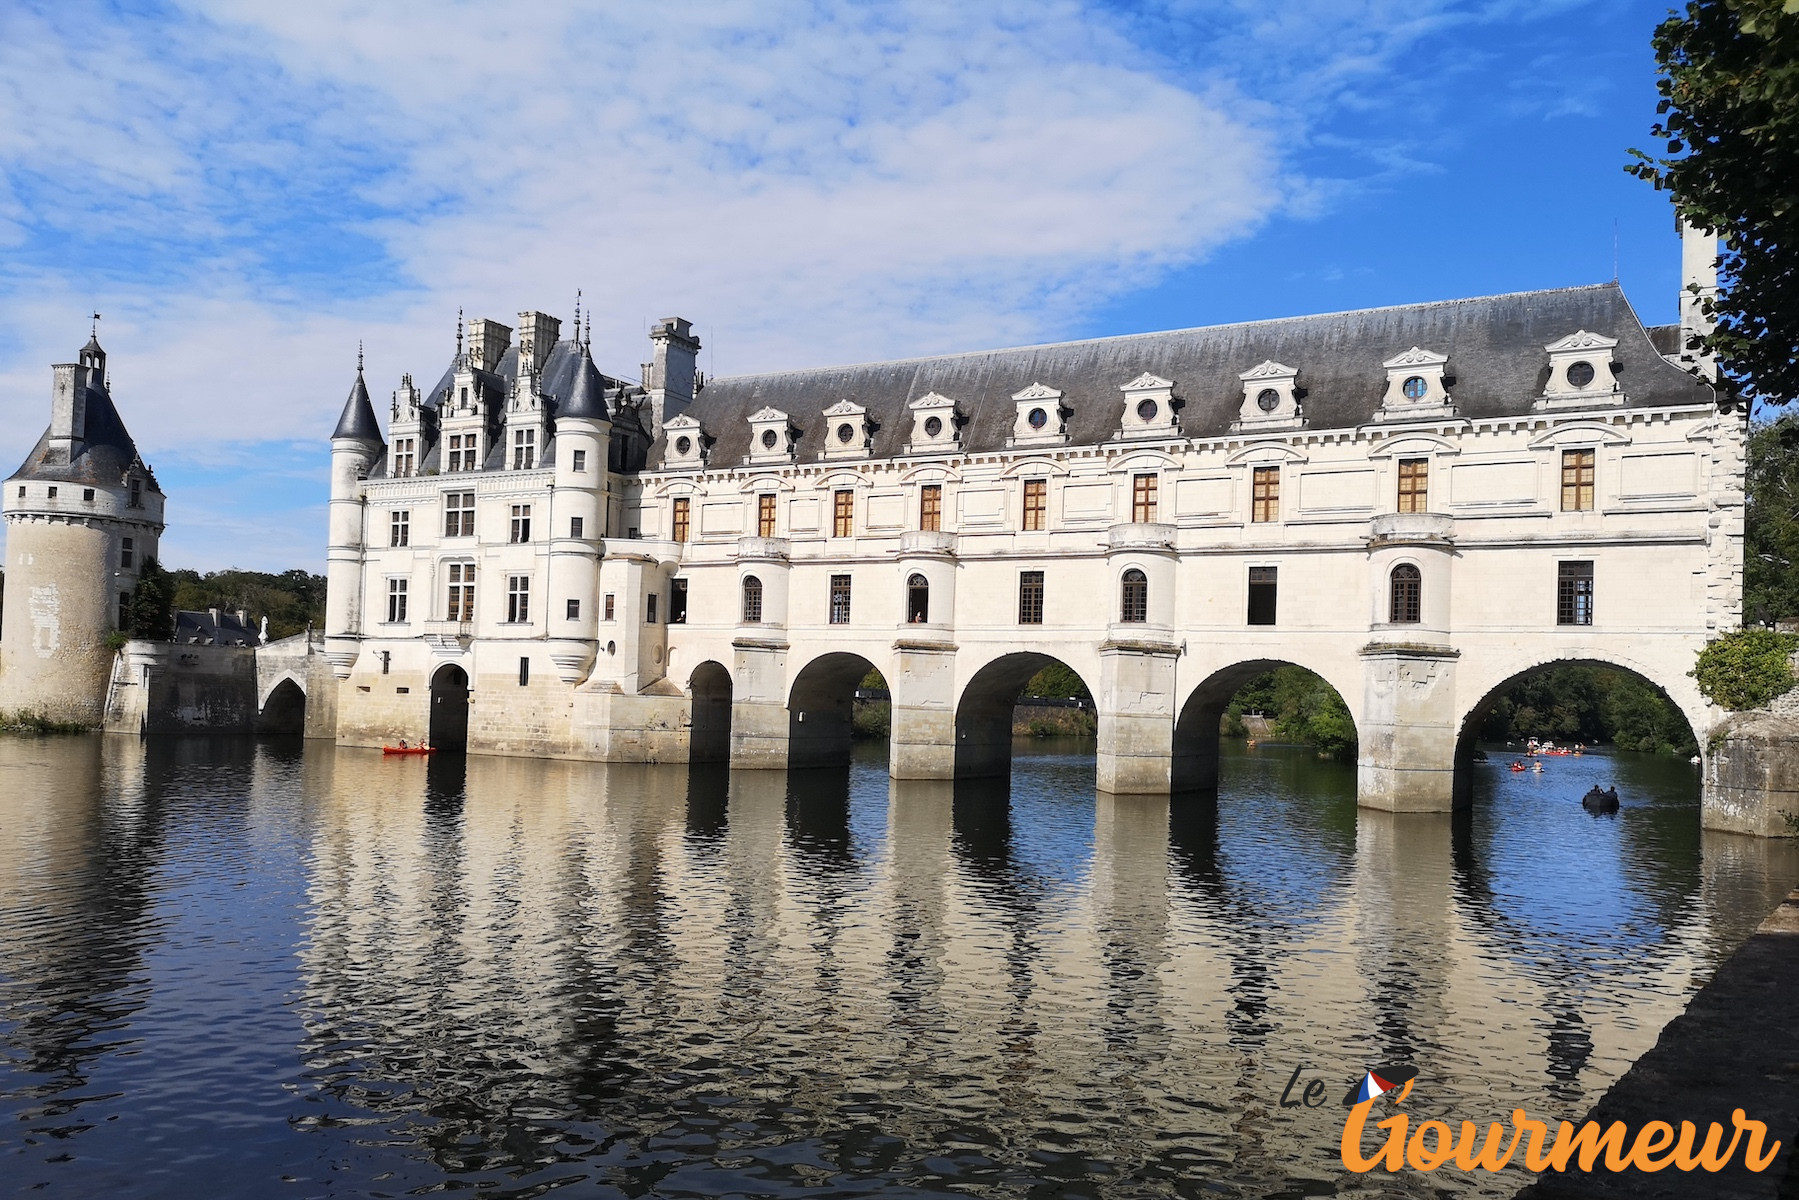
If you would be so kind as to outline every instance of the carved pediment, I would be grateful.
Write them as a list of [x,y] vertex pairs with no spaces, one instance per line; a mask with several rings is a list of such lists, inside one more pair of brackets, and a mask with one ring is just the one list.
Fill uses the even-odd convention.
[[1291,378],[1297,375],[1297,369],[1270,359],[1240,374],[1240,379],[1246,383],[1274,379]]
[[1035,401],[1059,401],[1063,394],[1061,390],[1051,388],[1039,382],[1035,382],[1028,387],[1019,392],[1013,394],[1013,399],[1018,402]]
[[1408,350],[1385,361],[1383,367],[1390,370],[1414,367],[1441,366],[1448,362],[1447,356],[1422,349],[1415,346]]
[[1546,351],[1552,354],[1568,352],[1607,349],[1613,349],[1618,343],[1618,339],[1590,332],[1582,329],[1546,346]]
[[1171,389],[1173,385],[1173,381],[1165,379],[1146,371],[1121,386],[1121,390],[1128,392],[1139,391]]

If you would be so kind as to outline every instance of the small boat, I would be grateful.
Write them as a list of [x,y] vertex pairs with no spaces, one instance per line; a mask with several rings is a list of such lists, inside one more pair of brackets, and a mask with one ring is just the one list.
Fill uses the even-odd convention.
[[1594,784],[1581,800],[1583,808],[1596,814],[1615,813],[1620,808],[1616,787],[1602,789]]
[[393,746],[383,745],[383,755],[423,755],[435,753],[436,748],[431,746]]
[[1527,770],[1526,765],[1521,761],[1514,761],[1509,766],[1509,770],[1513,772],[1523,772]]

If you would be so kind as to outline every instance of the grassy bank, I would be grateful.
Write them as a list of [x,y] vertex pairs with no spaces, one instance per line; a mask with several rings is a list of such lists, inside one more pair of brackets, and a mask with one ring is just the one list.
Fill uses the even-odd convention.
[[[1072,708],[1044,707],[1021,704],[1014,711],[1013,735],[1038,738],[1095,736],[1097,728],[1096,716],[1090,711]],[[852,709],[852,733],[858,739],[876,740],[889,738],[891,733],[891,703],[884,700],[857,700]]]
[[16,713],[0,713],[0,733],[41,736],[52,735],[78,734],[88,732],[90,727],[80,722],[54,720],[36,712],[20,712]]

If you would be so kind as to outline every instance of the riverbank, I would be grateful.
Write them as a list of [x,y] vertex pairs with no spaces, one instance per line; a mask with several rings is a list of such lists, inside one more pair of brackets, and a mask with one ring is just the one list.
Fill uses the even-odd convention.
[[1634,1200],[1788,1200],[1799,1195],[1799,1159],[1793,1145],[1799,1138],[1799,891],[1795,891],[1719,969],[1655,1043],[1600,1100],[1586,1117],[1603,1125],[1622,1120],[1633,1135],[1650,1121],[1693,1122],[1702,1133],[1714,1121],[1731,1131],[1733,1109],[1768,1125],[1768,1139],[1781,1141],[1779,1156],[1763,1172],[1752,1173],[1743,1166],[1740,1152],[1717,1174],[1673,1170],[1546,1174],[1519,1192],[1519,1200],[1581,1200],[1585,1198],[1630,1197]]

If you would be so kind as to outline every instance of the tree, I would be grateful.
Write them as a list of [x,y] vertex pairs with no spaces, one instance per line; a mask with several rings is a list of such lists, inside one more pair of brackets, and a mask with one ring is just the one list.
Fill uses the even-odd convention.
[[1743,613],[1745,625],[1770,625],[1780,620],[1799,617],[1799,416],[1790,416],[1752,428],[1747,449],[1744,598]]
[[129,595],[125,613],[124,632],[133,638],[154,641],[169,641],[174,635],[174,604],[175,584],[170,574],[152,557],[143,562],[137,583]]
[[1678,212],[1697,226],[1717,231],[1722,240],[1720,293],[1708,308],[1717,328],[1700,345],[1717,356],[1722,374],[1745,391],[1776,405],[1799,396],[1799,181],[1799,5],[1790,0],[1690,0],[1684,14],[1670,17],[1656,28],[1652,43],[1664,77],[1659,81],[1663,119],[1652,128],[1654,136],[1666,139],[1666,158],[1632,150],[1638,161],[1626,169],[1672,194]]

